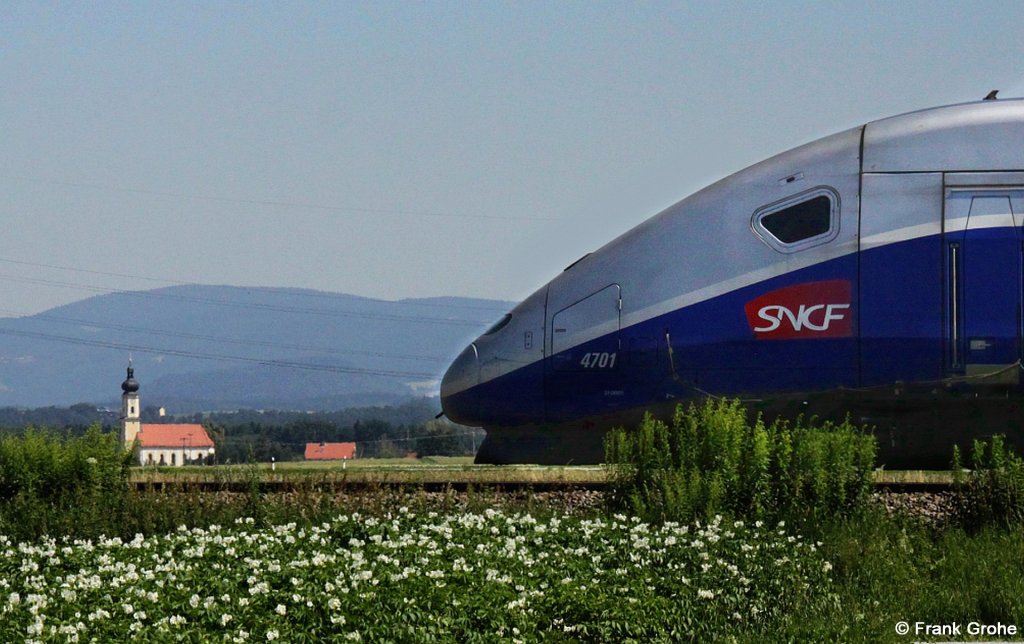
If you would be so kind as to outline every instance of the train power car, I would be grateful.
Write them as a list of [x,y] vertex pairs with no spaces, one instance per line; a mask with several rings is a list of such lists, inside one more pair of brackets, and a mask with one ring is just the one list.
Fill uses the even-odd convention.
[[666,415],[679,403],[710,395],[737,398],[768,417],[804,414],[867,425],[878,435],[880,462],[890,467],[943,467],[949,464],[952,445],[999,433],[1020,447],[1024,420],[1021,360],[1024,349],[1024,263],[1024,100],[989,100],[924,110],[871,122],[787,151],[727,177],[672,206],[575,263],[512,310],[460,354],[444,376],[441,391],[444,413],[454,421],[488,430],[478,463],[581,463],[601,461],[603,433],[611,427],[637,422],[645,411]]

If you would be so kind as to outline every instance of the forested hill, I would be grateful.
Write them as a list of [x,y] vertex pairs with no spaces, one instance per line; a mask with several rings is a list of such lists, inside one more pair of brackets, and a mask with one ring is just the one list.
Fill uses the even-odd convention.
[[331,410],[363,405],[392,404],[412,397],[436,394],[437,382],[452,358],[470,341],[513,306],[511,302],[449,297],[387,301],[311,290],[194,285],[100,295],[31,316],[0,319],[0,406],[29,407],[62,406],[83,402],[117,409],[128,359],[131,354],[143,406],[163,406],[173,413],[242,409]]

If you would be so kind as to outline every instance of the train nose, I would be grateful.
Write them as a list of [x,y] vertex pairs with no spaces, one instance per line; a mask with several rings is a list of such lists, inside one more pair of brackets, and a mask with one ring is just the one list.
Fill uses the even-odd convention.
[[475,397],[471,389],[479,384],[480,375],[478,350],[475,343],[472,343],[455,359],[443,377],[441,384],[441,403],[444,414],[454,422],[471,426],[480,424],[475,420],[478,416]]

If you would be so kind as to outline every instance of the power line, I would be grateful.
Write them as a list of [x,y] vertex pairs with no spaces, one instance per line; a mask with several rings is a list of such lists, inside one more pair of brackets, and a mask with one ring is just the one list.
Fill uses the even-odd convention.
[[399,209],[391,209],[339,206],[289,201],[246,199],[134,188],[125,188],[96,184],[8,175],[9,179],[59,186],[124,193],[223,203],[266,206],[335,212],[343,212],[376,215],[408,217],[453,218],[475,220],[553,222],[558,218],[522,216],[507,216]]
[[[219,343],[313,352],[362,356],[438,363],[445,362],[446,358],[419,355],[401,354],[389,354],[378,352],[340,349],[331,347],[325,347],[279,343],[255,340],[245,340],[214,335],[179,332],[127,325],[91,321],[45,314],[34,314],[32,318],[72,325],[84,326],[170,337],[211,341]],[[0,312],[21,316],[26,315],[22,312],[0,307]]]
[[4,258],[0,258],[0,262],[25,266],[37,267],[96,275],[125,278],[163,283],[173,285],[185,285],[190,284],[187,282],[129,274],[114,272],[109,272],[69,267],[57,265]]
[[437,378],[438,374],[434,373],[378,369],[370,369],[273,359],[262,359],[210,353],[203,353],[174,349],[158,348],[133,344],[95,340],[9,329],[0,329],[0,334],[60,342],[65,343],[126,351],[200,359],[240,362],[267,366],[346,374],[384,376],[403,378],[430,379]]

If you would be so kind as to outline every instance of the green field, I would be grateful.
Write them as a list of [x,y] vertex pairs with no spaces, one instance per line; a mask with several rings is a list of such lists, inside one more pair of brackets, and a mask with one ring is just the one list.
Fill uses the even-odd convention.
[[134,538],[44,539],[19,544],[0,535],[0,641],[325,641],[560,641],[687,641],[910,642],[928,638],[898,635],[899,623],[1024,625],[1024,532],[991,528],[973,536],[951,527],[937,532],[922,524],[873,512],[812,526],[713,519],[704,523],[651,525],[623,515],[532,514],[500,511],[418,512],[395,506],[372,514],[344,513],[283,523],[241,518],[229,524],[188,527]]
[[203,481],[240,480],[255,476],[264,481],[304,480],[397,483],[471,483],[476,484],[505,483],[575,483],[584,484],[603,483],[607,477],[607,469],[599,466],[473,465],[471,457],[429,457],[421,459],[357,459],[349,461],[285,462],[272,464],[203,466],[171,468],[136,467],[131,469],[131,479],[135,482]]
[[571,516],[536,517],[489,510],[480,514],[421,515],[400,507],[385,516],[340,515],[315,525],[256,526],[250,518],[232,526],[184,529],[166,535],[69,543],[53,541],[15,547],[0,536],[0,640],[123,641],[129,636],[147,641],[440,641],[595,641],[704,639],[728,633],[766,634],[786,623],[788,613],[824,603],[814,588],[828,588],[831,566],[814,545],[781,527],[716,520],[706,525],[653,526],[622,516],[594,520]]

